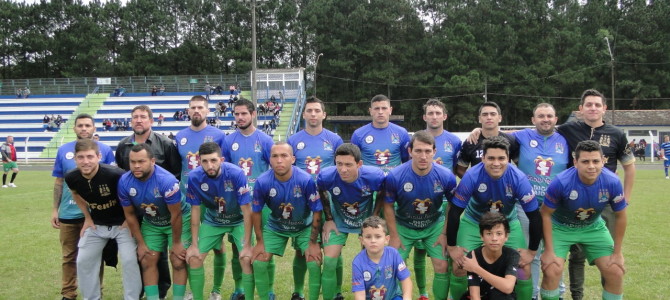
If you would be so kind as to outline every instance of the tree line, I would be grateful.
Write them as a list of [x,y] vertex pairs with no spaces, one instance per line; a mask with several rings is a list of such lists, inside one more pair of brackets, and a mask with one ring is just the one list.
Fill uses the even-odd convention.
[[[257,62],[259,68],[307,68],[310,95],[316,56],[322,52],[317,69],[317,96],[327,102],[329,115],[367,114],[368,101],[375,93],[387,94],[393,101],[394,113],[405,115],[404,126],[416,131],[424,126],[419,107],[430,97],[441,97],[449,109],[449,130],[468,130],[476,125],[476,109],[485,99],[502,105],[505,124],[529,124],[533,106],[542,101],[556,105],[561,119],[577,108],[579,96],[584,89],[595,88],[612,97],[612,72],[614,72],[616,109],[669,108],[670,80],[670,3],[666,1],[633,0],[356,0],[257,0]],[[32,4],[3,0],[0,4],[0,37],[0,78],[179,75],[190,74],[245,74],[251,70],[251,0],[167,0],[93,1],[51,0]]]

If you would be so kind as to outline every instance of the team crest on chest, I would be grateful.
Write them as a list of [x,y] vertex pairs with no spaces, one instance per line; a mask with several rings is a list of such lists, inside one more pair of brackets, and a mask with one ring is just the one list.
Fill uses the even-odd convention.
[[535,174],[538,175],[544,176],[548,176],[551,174],[551,170],[554,164],[555,164],[552,158],[548,158],[544,159],[542,156],[537,156],[534,161],[535,165]]
[[292,213],[294,209],[294,206],[290,203],[281,203],[279,207],[279,208],[282,212],[282,216],[281,214],[282,219],[291,219],[292,217]]
[[606,189],[599,189],[598,195],[598,199],[600,203],[608,202],[610,197],[609,191]]
[[400,139],[398,134],[396,133],[392,133],[391,138],[392,145],[393,144],[398,144],[400,143]]
[[326,151],[332,151],[333,149],[332,144],[328,141],[324,141],[323,144],[323,149]]
[[69,160],[70,160],[74,158],[74,153],[72,152],[68,152],[65,154],[65,158]]
[[489,201],[488,204],[490,213],[491,212],[501,212],[504,206],[502,201],[500,200],[496,201]]
[[603,135],[605,134],[601,135],[599,140],[599,144],[604,147],[610,147],[610,141],[611,139],[609,135]]
[[257,152],[262,152],[262,148],[260,143],[257,139],[257,141],[255,141],[254,146],[254,151]]
[[225,197],[214,197],[214,202],[216,203],[217,207],[217,213],[220,214],[225,214],[226,212],[226,200],[223,198]]
[[569,195],[568,198],[571,200],[576,200],[578,197],[578,192],[576,190],[572,190]]
[[444,190],[442,185],[439,181],[435,180],[434,183],[434,193],[440,193],[444,192]]
[[591,216],[595,214],[595,210],[594,208],[582,209],[584,208],[579,208],[579,209],[575,211],[576,216],[576,219],[583,221],[588,220]]
[[277,192],[275,188],[271,188],[269,192],[269,196],[271,197],[275,197],[277,194]]
[[453,151],[453,146],[450,142],[446,141],[444,143],[444,151],[450,153],[454,152]]
[[416,212],[420,214],[424,214],[428,211],[432,204],[432,202],[429,197],[425,199],[421,200],[422,199],[415,199],[412,204],[413,205]]
[[297,149],[300,150],[304,149],[305,147],[305,143],[303,142],[299,142],[296,146]]
[[529,146],[533,148],[536,148],[538,146],[538,142],[535,140],[530,140],[529,142]]
[[371,296],[370,300],[382,300],[386,298],[385,296],[387,292],[387,288],[383,285],[381,287],[371,286],[369,292],[369,293]]
[[383,151],[379,150],[376,150],[374,155],[376,159],[376,163],[379,165],[384,165],[389,163],[391,154],[389,149],[387,149]]
[[371,144],[374,140],[374,137],[372,135],[368,135],[367,137],[366,135],[365,141],[367,144]]
[[180,139],[180,145],[186,145],[187,141],[188,142],[187,138],[184,137]]
[[134,188],[130,188],[129,190],[129,194],[132,198],[133,197],[137,195],[137,190]]
[[233,151],[237,151],[239,148],[239,144],[236,142],[232,144],[231,148]]
[[342,205],[344,209],[349,215],[356,216],[360,213],[359,204],[360,203],[357,202],[353,203],[343,203],[343,205]]
[[140,207],[144,210],[145,214],[146,214],[152,217],[155,217],[159,215],[158,207],[153,203],[149,203],[149,204],[142,203]]
[[100,196],[104,196],[103,197],[111,195],[111,193],[110,188],[106,185],[108,184],[103,184],[99,186],[99,190]]
[[234,190],[233,186],[232,181],[228,180],[225,180],[224,183],[224,191],[227,192],[232,192]]
[[240,158],[240,160],[238,162],[238,166],[243,170],[245,175],[247,176],[251,176],[252,174],[252,168],[254,163],[253,162],[252,158]]
[[406,182],[403,186],[403,190],[406,192],[411,192],[413,189],[413,184],[410,182]]
[[563,154],[565,150],[564,149],[564,145],[560,143],[556,143],[555,146],[555,152],[558,154]]
[[320,165],[321,167],[322,160],[319,155],[313,158],[311,156],[307,156],[305,161],[306,169],[307,172],[312,175],[317,174],[320,172]]
[[296,185],[293,189],[293,197],[298,198],[302,197],[302,190],[300,186]]
[[187,168],[190,170],[192,170],[198,167],[199,165],[199,157],[198,152],[194,153],[190,151],[186,154]]
[[207,183],[202,183],[200,187],[202,191],[207,192],[209,189],[209,187]]
[[487,185],[485,183],[481,183],[478,187],[478,192],[483,193],[487,191]]
[[332,190],[333,195],[337,195],[336,196],[340,195],[341,191],[341,189],[340,188],[336,186],[336,188],[335,186]]

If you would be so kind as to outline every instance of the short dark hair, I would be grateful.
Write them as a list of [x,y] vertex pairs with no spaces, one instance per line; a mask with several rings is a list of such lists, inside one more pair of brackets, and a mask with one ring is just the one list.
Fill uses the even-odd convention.
[[141,150],[146,150],[148,158],[151,159],[155,157],[151,148],[148,144],[144,143],[140,143],[135,145],[131,148],[131,151],[137,153],[143,151]]
[[437,106],[442,109],[443,113],[446,114],[447,114],[447,110],[445,104],[437,98],[430,98],[423,106],[423,114],[425,115],[427,111],[427,107],[432,106]]
[[189,101],[189,106],[190,104],[190,102],[197,101],[204,101],[207,106],[208,106],[208,99],[205,97],[201,95],[196,95],[192,97],[191,97]]
[[245,98],[241,98],[235,103],[235,107],[242,105],[242,106],[246,106],[249,112],[250,113],[251,113],[256,110],[255,109],[253,102]]
[[136,110],[139,110],[147,112],[150,119],[153,119],[153,115],[152,111],[149,106],[145,105],[139,105],[135,107],[134,107],[131,112],[131,116]]
[[374,215],[367,218],[363,221],[361,230],[365,228],[381,228],[387,235],[388,233],[387,224],[385,220],[379,217],[379,216]]
[[285,141],[279,141],[275,142],[272,146],[273,147],[275,146],[288,145],[291,152],[291,155],[294,155],[292,146]]
[[78,121],[78,120],[83,119],[90,119],[93,124],[93,126],[95,126],[95,122],[93,117],[89,114],[85,113],[81,113],[76,116],[74,124],[76,125]]
[[325,111],[325,106],[323,101],[318,98],[314,96],[312,96],[308,98],[305,103],[305,108],[306,106],[306,104],[315,103],[319,103],[321,107],[322,111]]
[[536,105],[533,110],[533,117],[537,109],[542,108],[551,108],[556,114],[556,110],[552,104],[546,103],[540,103]]
[[489,211],[484,214],[481,218],[479,222],[479,229],[480,235],[484,235],[483,234],[485,230],[491,230],[499,224],[502,224],[504,228],[506,233],[509,234],[510,232],[510,227],[509,222],[506,217],[502,214],[498,212],[493,212]]
[[78,139],[75,145],[75,153],[82,152],[80,151],[94,150],[96,154],[100,153],[98,144],[94,141],[91,139]]
[[578,143],[574,151],[574,159],[579,159],[581,152],[593,152],[598,151],[602,156],[603,154],[602,149],[599,143],[593,140],[586,140]]
[[494,136],[484,139],[484,140],[482,144],[483,152],[485,156],[489,148],[490,149],[500,149],[505,150],[506,153],[509,158],[509,151],[510,145],[509,141],[505,138],[500,136]]
[[360,162],[361,158],[361,152],[358,146],[354,144],[350,143],[342,143],[336,150],[335,154],[335,158],[337,158],[337,156],[349,156],[347,155],[353,156],[356,163]]
[[371,100],[371,104],[377,102],[386,101],[390,103],[390,99],[386,96],[382,94],[377,94],[379,95],[375,95]]
[[412,137],[408,146],[410,150],[412,150],[414,146],[415,141],[419,141],[434,146],[431,148],[435,149],[436,148],[436,144],[435,139],[432,134],[431,134],[424,130],[422,130],[415,132],[412,136]]
[[488,102],[484,102],[480,107],[478,111],[478,115],[481,115],[482,111],[484,107],[494,107],[497,111],[500,116],[502,114],[501,111],[501,110],[498,104],[494,102],[490,101]]
[[589,96],[596,96],[601,98],[603,106],[604,105],[606,104],[606,97],[600,92],[594,89],[586,89],[582,94],[580,100],[580,105],[583,105],[585,101],[585,98]]
[[206,155],[214,153],[217,153],[220,158],[221,154],[221,148],[217,143],[213,142],[206,142],[202,144],[201,144],[198,151],[199,155]]

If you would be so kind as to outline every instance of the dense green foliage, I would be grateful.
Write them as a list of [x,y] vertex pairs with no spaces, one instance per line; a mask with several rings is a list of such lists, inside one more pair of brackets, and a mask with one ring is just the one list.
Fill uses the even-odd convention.
[[[394,99],[395,114],[405,114],[405,126],[414,131],[423,126],[419,107],[428,97],[440,97],[447,103],[451,117],[447,122],[450,130],[467,130],[476,125],[475,108],[486,98],[502,105],[505,124],[528,124],[532,107],[542,100],[557,105],[562,120],[577,107],[577,98],[585,88],[596,88],[611,96],[612,63],[614,63],[616,109],[669,108],[667,98],[670,92],[670,3],[666,1],[632,0],[343,0],[257,0],[258,68],[306,67],[311,81],[316,55],[321,52],[317,75],[319,97],[334,104],[328,106],[329,114],[365,114],[370,97],[381,92]],[[93,1],[88,4],[69,0],[55,0],[32,4],[0,0],[0,78],[167,75],[172,74],[241,74],[251,69],[251,0],[167,0]],[[609,38],[614,58],[612,62],[605,37]]]

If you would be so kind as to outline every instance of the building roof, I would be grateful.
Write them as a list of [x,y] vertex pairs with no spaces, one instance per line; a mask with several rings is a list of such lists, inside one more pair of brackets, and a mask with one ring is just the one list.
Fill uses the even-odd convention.
[[[606,123],[621,126],[670,126],[670,110],[618,110],[614,111],[614,121],[612,117],[613,110],[607,110],[605,113],[604,119]],[[567,121],[582,120],[581,113],[578,111],[573,111]]]

